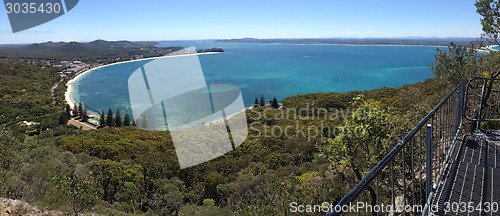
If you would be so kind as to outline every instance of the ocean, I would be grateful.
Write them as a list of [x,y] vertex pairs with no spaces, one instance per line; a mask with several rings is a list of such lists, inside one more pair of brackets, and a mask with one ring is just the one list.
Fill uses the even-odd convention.
[[[256,98],[264,95],[267,102],[274,97],[280,100],[293,95],[320,92],[345,92],[355,90],[365,90],[386,87],[399,87],[403,85],[423,81],[434,76],[430,71],[429,66],[433,61],[437,47],[423,46],[359,46],[337,45],[303,45],[281,44],[254,44],[219,42],[181,42],[177,43],[163,43],[159,46],[176,46],[189,47],[194,45],[198,49],[203,49],[216,47],[224,49],[224,53],[204,55],[198,56],[207,84],[230,84],[238,86],[241,90],[245,106],[250,107]],[[113,65],[96,70],[86,74],[74,83],[72,96],[75,100],[88,106],[90,111],[98,114],[103,109],[106,113],[109,108],[120,109],[122,113],[127,112],[131,113],[128,89],[128,77],[140,66],[150,60]]]

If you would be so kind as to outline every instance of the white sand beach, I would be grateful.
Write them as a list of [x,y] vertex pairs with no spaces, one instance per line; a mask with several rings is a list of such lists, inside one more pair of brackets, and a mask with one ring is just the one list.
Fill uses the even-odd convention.
[[217,54],[221,52],[207,52],[205,53],[194,53],[186,54],[174,55],[170,55],[155,57],[139,59],[125,61],[113,63],[111,64],[103,65],[80,72],[74,78],[70,80],[66,83],[67,89],[65,93],[65,98],[66,102],[70,105],[71,108],[74,108],[77,102],[76,102],[72,96],[73,88],[73,84],[84,75],[95,70],[106,67],[114,65],[126,63],[131,62],[141,61],[154,59],[165,58],[177,57],[184,56],[198,55],[213,54]]
[[493,47],[497,47],[499,45],[490,45],[476,49],[476,51],[485,52],[489,52],[494,51],[492,52],[497,52],[498,50],[493,49]]

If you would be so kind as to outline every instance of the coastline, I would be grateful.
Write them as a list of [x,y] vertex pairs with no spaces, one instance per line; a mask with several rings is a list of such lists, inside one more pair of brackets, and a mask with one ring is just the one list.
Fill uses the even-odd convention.
[[482,47],[477,49],[477,51],[486,52],[492,52],[490,51],[496,52],[500,50],[497,50],[493,49],[493,47],[497,47],[499,45],[487,45],[489,46]]
[[330,43],[332,44],[326,43],[275,43],[277,44],[281,44],[288,45],[286,44],[293,45],[335,45],[340,46],[338,45],[351,46],[379,46],[398,47],[446,47],[448,46],[438,45],[414,45],[408,44],[410,45],[398,44],[338,44]]
[[[97,67],[91,68],[87,70],[80,72],[73,78],[66,83],[67,89],[65,93],[65,100],[67,104],[69,104],[72,109],[73,109],[77,102],[76,101],[72,96],[73,90],[73,84],[84,75],[89,73],[95,70],[106,67],[115,65],[120,64],[139,61],[149,60],[163,58],[177,57],[184,56],[198,55],[213,54],[217,54],[221,52],[206,52],[204,53],[194,53],[175,55],[169,55],[154,57],[124,61],[112,63],[111,64],[101,65]],[[96,115],[97,114],[89,111],[89,113]]]

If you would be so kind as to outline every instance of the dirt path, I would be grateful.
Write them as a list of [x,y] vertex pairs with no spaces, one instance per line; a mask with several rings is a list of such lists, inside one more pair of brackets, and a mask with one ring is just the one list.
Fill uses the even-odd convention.
[[54,84],[55,85],[51,87],[51,95],[53,99],[53,105],[56,105],[56,101],[55,92],[54,94],[55,90],[56,88],[57,90],[58,85],[62,82],[63,78],[62,77],[59,81]]

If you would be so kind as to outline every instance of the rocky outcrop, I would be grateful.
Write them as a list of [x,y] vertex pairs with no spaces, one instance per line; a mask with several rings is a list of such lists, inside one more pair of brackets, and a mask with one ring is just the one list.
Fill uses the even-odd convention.
[[10,199],[0,198],[0,216],[22,215],[26,215],[36,216],[43,215],[43,213],[38,207],[34,206],[31,205],[23,201]]
[[63,212],[59,211],[43,211],[41,210],[37,207],[23,201],[10,199],[0,198],[0,216],[55,216],[62,216],[66,215]]

